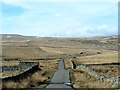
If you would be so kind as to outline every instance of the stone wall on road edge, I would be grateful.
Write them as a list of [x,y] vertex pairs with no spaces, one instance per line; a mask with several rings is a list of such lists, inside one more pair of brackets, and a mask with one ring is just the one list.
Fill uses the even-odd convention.
[[86,72],[90,75],[95,77],[95,78],[99,80],[108,82],[113,84],[113,87],[120,84],[120,80],[119,82],[120,78],[120,76],[112,77],[101,75],[100,75],[94,71],[92,71],[94,70],[89,67],[85,65],[79,65],[79,67],[78,65],[76,69],[79,69]]

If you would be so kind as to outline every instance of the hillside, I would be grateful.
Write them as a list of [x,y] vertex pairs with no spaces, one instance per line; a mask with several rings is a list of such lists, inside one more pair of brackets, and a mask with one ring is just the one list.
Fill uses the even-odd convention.
[[[107,87],[111,86],[110,84],[106,83],[106,86],[103,85],[102,82],[100,82],[96,81],[97,84],[95,84],[96,86],[90,84],[90,86],[85,80],[86,74],[84,73],[83,72],[80,76],[80,73],[78,73],[83,71],[77,70],[75,68],[74,73],[69,62],[69,60],[71,60],[72,59],[75,64],[79,66],[79,65],[84,64],[95,64],[114,63],[118,63],[118,36],[97,37],[87,38],[61,38],[45,37],[29,36],[25,36],[14,34],[3,34],[1,35],[0,35],[2,38],[0,46],[2,47],[0,55],[2,61],[2,65],[5,66],[11,66],[16,65],[20,62],[22,61],[39,62],[40,64],[41,71],[37,73],[46,77],[47,79],[45,80],[49,81],[57,68],[59,58],[63,58],[65,59],[65,63],[66,69],[70,70],[72,76],[71,77],[72,82],[74,87],[76,88],[87,87],[99,87],[98,85],[100,84],[104,86],[105,87]],[[97,71],[101,70],[101,72],[98,72],[98,73],[106,75],[113,75],[111,76],[117,75],[117,66],[115,65],[109,65],[105,66],[90,66]],[[83,77],[82,82],[86,83],[87,85],[83,84],[80,85],[79,86],[78,80],[78,76]],[[111,72],[107,71],[105,74],[101,69],[107,67],[106,70],[110,69],[108,68],[113,68],[111,69],[112,71]],[[12,74],[12,72],[4,72],[3,75],[8,75]],[[91,78],[89,82],[90,83],[90,82],[94,84],[94,79]],[[35,84],[35,86],[44,85],[42,84],[38,84],[40,85]],[[25,81],[28,82],[29,80]],[[45,83],[45,85],[44,88],[46,85]]]

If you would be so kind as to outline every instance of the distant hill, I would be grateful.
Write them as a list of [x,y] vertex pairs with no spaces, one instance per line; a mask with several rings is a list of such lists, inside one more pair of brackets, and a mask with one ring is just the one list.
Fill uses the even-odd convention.
[[[0,34],[0,37],[4,38],[5,37],[38,37],[38,36],[28,36],[16,34]],[[101,38],[109,37],[114,38],[118,38],[118,36],[120,36],[120,35],[114,35],[112,36],[102,36],[90,37],[85,37],[88,38],[100,38],[103,37]],[[50,38],[56,38],[56,37],[51,37],[45,36],[47,37],[40,37],[40,35],[39,38],[47,38],[45,39]],[[75,38],[73,37],[69,37],[70,38]],[[57,37],[57,39],[58,38],[60,37]],[[66,38],[66,37],[62,37],[65,38]],[[78,38],[77,36],[76,38]],[[68,38],[68,37],[67,37],[67,38]]]
[[24,40],[34,39],[37,37],[33,36],[26,36],[15,34],[0,34],[0,36],[2,39],[3,40],[23,40],[26,39]]

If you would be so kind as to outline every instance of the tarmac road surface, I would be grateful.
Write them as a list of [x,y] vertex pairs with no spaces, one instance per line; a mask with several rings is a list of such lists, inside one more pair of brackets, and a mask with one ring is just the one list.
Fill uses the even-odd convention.
[[67,69],[66,71],[64,65],[64,61],[62,58],[59,62],[58,70],[56,71],[53,77],[50,82],[50,84],[45,88],[71,88],[71,89],[68,90],[73,90],[70,85],[69,86],[70,83],[69,72]]

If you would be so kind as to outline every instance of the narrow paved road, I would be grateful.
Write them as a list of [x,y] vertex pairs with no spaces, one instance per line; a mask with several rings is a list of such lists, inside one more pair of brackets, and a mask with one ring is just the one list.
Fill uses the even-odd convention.
[[66,71],[64,65],[64,61],[62,58],[59,62],[58,70],[56,71],[53,77],[50,82],[50,84],[45,88],[71,88],[71,89],[72,90],[74,89],[72,89],[71,86],[66,85],[65,83],[70,83],[69,71],[67,69]]

